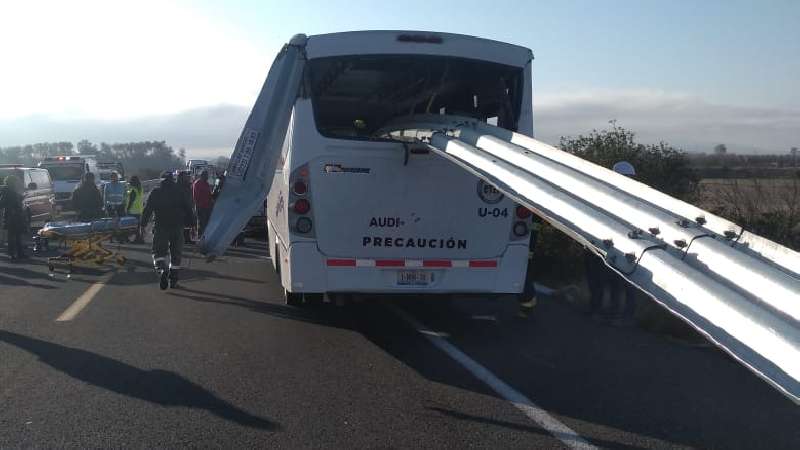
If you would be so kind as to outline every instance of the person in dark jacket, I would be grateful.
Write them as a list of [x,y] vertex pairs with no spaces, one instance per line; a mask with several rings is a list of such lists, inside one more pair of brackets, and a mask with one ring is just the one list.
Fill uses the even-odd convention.
[[96,219],[102,216],[103,208],[103,200],[102,195],[95,184],[95,178],[93,173],[87,172],[83,177],[82,182],[74,190],[72,196],[72,205],[77,213],[77,219],[82,222],[88,222]]
[[22,189],[22,183],[20,179],[14,175],[6,176],[5,182],[5,186],[0,193],[0,208],[3,212],[4,226],[8,234],[8,253],[11,260],[25,258],[22,242],[22,235],[25,233],[26,223],[24,215]]
[[[171,172],[164,172],[160,185],[151,192],[147,200],[142,216],[142,228],[146,227],[151,217],[155,214],[155,223],[153,229],[152,251],[155,270],[159,273],[161,290],[166,289],[168,285],[173,288],[177,286],[182,254],[183,242],[183,228],[195,221],[190,200],[176,183]],[[167,266],[166,259],[168,251],[170,256],[170,262]]]

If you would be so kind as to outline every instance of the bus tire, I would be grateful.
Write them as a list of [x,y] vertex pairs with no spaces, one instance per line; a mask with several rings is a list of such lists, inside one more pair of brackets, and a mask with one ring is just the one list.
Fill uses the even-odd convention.
[[312,306],[319,306],[323,304],[323,300],[324,294],[320,293],[305,293],[304,296],[304,300],[307,305]]
[[284,300],[286,305],[298,307],[302,306],[303,302],[303,295],[300,293],[294,293],[290,292],[284,288]]

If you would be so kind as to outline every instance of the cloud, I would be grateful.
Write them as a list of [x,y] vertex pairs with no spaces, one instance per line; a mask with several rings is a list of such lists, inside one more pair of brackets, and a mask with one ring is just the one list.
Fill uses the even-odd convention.
[[544,94],[534,98],[534,118],[537,137],[545,141],[555,143],[562,136],[584,134],[594,129],[607,128],[609,120],[617,120],[618,124],[637,133],[641,142],[654,143],[662,140],[690,151],[711,151],[714,145],[724,143],[733,152],[784,153],[791,147],[800,145],[800,109],[753,107],[710,104],[695,96],[651,90],[599,90],[564,94],[550,95]]
[[[616,119],[618,124],[635,132],[641,142],[654,143],[662,140],[690,151],[711,151],[716,144],[725,143],[731,152],[786,153],[791,146],[800,146],[800,110],[717,105],[707,103],[696,97],[659,91],[626,90],[622,91],[594,91],[552,95],[543,94],[534,98],[534,118],[537,138],[556,145],[561,136],[573,136],[608,127],[608,120]],[[192,109],[178,113],[129,119],[107,120],[86,119],[68,120],[45,116],[31,116],[15,119],[0,119],[0,146],[17,145],[48,141],[77,141],[85,138],[95,142],[114,142],[144,140],[164,140],[175,148],[185,147],[191,157],[206,157],[230,154],[249,112],[249,107],[224,104]]]

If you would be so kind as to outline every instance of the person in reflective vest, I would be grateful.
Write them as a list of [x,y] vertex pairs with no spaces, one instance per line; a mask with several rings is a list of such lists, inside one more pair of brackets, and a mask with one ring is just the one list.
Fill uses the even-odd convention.
[[126,211],[127,215],[136,217],[140,224],[137,228],[136,238],[134,243],[144,243],[141,222],[141,218],[144,206],[143,189],[139,177],[134,175],[129,180],[129,187],[127,191],[127,200]]
[[531,234],[529,244],[528,262],[527,266],[523,292],[517,296],[519,310],[517,314],[518,318],[527,319],[537,304],[538,302],[536,294],[535,281],[535,269],[533,261],[534,253],[541,228],[542,220],[536,214],[532,215]]
[[105,206],[107,214],[111,217],[117,217],[125,215],[124,201],[125,193],[125,189],[123,184],[119,182],[119,175],[115,172],[111,172],[111,181],[103,186],[103,202]]

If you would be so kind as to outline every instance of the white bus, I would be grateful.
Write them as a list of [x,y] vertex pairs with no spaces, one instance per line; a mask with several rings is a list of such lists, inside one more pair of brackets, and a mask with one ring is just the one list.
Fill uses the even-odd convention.
[[296,100],[266,205],[268,236],[275,268],[279,272],[288,305],[320,300],[324,293],[442,293],[521,294],[526,283],[531,223],[530,212],[471,174],[429,151],[426,146],[413,139],[405,123],[443,120],[478,120],[532,135],[531,50],[519,46],[462,35],[423,32],[365,31],[309,36],[301,91]]

